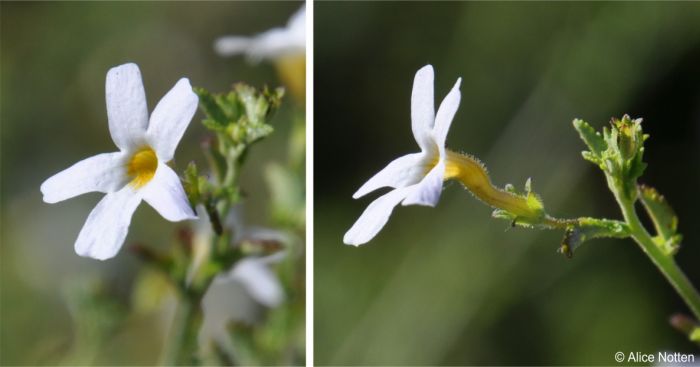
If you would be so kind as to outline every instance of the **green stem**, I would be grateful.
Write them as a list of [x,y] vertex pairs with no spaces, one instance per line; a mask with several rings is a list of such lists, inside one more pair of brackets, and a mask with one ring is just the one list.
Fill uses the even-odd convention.
[[190,293],[184,293],[181,298],[170,333],[170,337],[166,349],[165,355],[163,359],[163,365],[185,365],[190,366],[199,364],[196,356],[198,347],[198,341],[197,337],[202,321],[201,296]]
[[643,226],[635,210],[633,201],[622,199],[616,191],[616,198],[622,210],[623,215],[629,227],[631,233],[631,237],[639,244],[642,249],[671,284],[688,306],[696,318],[700,320],[700,294],[676,263],[674,259],[671,255],[666,255],[655,243],[650,235]]

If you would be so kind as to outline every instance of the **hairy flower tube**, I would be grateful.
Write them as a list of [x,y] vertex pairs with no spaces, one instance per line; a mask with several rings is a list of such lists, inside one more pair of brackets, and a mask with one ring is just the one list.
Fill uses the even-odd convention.
[[166,163],[172,159],[177,146],[197,108],[198,100],[187,78],[180,79],[175,85],[160,101],[149,118],[144,88],[139,67],[132,62],[109,69],[106,79],[106,98],[109,130],[113,141],[120,151],[100,154],[83,160],[47,179],[41,186],[44,202],[55,203],[89,192],[101,192],[106,194],[89,215],[75,242],[75,250],[78,255],[103,260],[114,257],[124,243],[134,211],[143,199],[168,221],[179,221],[196,218],[178,176]]
[[393,190],[373,201],[344,236],[344,243],[357,246],[370,241],[385,225],[396,205],[421,205],[435,207],[441,195],[443,181],[453,179],[460,181],[472,194],[489,205],[500,210],[515,222],[531,225],[539,225],[552,227],[566,225],[546,216],[539,198],[528,190],[527,195],[520,195],[496,188],[492,183],[484,166],[476,159],[471,156],[450,151],[445,148],[445,140],[452,121],[460,102],[460,78],[442,102],[436,113],[434,112],[433,89],[434,72],[431,65],[427,65],[416,72],[414,81],[411,102],[411,114],[413,134],[422,152],[401,156],[393,161],[369,180],[352,196],[356,199],[382,187],[393,187]]

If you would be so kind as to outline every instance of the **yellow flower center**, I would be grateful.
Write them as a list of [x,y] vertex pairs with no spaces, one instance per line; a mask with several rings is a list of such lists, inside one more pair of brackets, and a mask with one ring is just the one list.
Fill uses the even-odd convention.
[[156,171],[158,164],[158,160],[154,151],[149,147],[145,147],[134,154],[127,165],[127,173],[130,178],[132,178],[130,184],[136,188],[140,188],[149,182],[153,177]]

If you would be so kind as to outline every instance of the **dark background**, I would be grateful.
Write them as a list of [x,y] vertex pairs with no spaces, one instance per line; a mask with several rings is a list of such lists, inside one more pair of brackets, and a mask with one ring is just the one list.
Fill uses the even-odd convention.
[[589,216],[617,218],[621,216],[599,170],[579,156],[584,148],[570,122],[581,117],[600,130],[614,116],[644,117],[644,130],[651,135],[644,154],[649,167],[640,181],[658,188],[676,209],[685,241],[676,259],[695,285],[700,284],[700,231],[697,225],[700,145],[700,3],[496,3],[464,2],[417,3],[315,2],[315,163],[315,361],[319,364],[367,365],[502,364],[614,364],[614,353],[673,351],[698,353],[698,348],[668,325],[669,315],[689,310],[636,244],[630,240],[598,240],[584,244],[570,261],[555,252],[563,234],[557,231],[507,230],[508,223],[490,218],[491,210],[454,183],[448,183],[437,208],[398,207],[378,237],[359,248],[343,245],[342,236],[377,194],[353,201],[351,194],[395,157],[418,150],[410,129],[410,96],[414,72],[429,62],[436,70],[436,106],[461,75],[462,102],[448,136],[447,147],[475,155],[486,164],[496,185],[511,183],[520,189],[529,176],[550,214],[561,217]]

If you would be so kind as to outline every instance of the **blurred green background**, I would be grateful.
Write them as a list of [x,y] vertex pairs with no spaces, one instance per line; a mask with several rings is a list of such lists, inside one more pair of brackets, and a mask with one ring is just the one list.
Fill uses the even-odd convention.
[[[242,57],[224,59],[215,54],[211,45],[216,38],[228,34],[252,35],[284,24],[299,7],[299,2],[99,2],[15,3],[1,2],[1,109],[2,133],[0,283],[0,365],[34,364],[156,364],[162,350],[163,334],[172,314],[162,310],[135,310],[148,301],[131,295],[144,267],[127,248],[136,242],[162,249],[174,240],[175,230],[186,224],[168,223],[146,204],[136,211],[125,246],[116,258],[103,262],[76,256],[72,246],[86,217],[103,195],[94,193],[53,205],[43,204],[39,186],[46,178],[84,158],[116,149],[109,136],[105,106],[104,86],[107,69],[126,62],[137,62],[143,75],[149,109],[183,76],[213,92],[225,92],[233,82],[243,81],[257,87],[281,85],[270,63],[251,65]],[[271,121],[277,132],[254,148],[244,172],[242,186],[247,193],[246,222],[253,225],[267,225],[269,216],[268,193],[261,168],[270,161],[285,161],[291,119],[303,111],[287,97],[280,112]],[[198,111],[179,146],[175,163],[180,172],[189,161],[204,162],[198,143],[206,134]]]
[[534,190],[541,194],[548,212],[559,217],[592,216],[615,218],[621,217],[600,171],[579,156],[584,147],[570,123],[578,116],[601,128],[614,116],[644,117],[644,130],[650,134],[645,156],[649,166],[641,181],[660,189],[680,216],[680,230],[685,237],[677,259],[692,281],[700,286],[700,229],[697,215],[700,157],[700,3],[516,2],[366,3],[316,2],[315,7],[315,194],[315,361],[319,364],[364,365],[519,364],[576,365],[613,364],[615,351],[653,353],[664,350],[699,353],[697,348],[668,325],[668,317],[675,312],[687,312],[685,305],[633,241],[627,240],[600,240],[584,244],[569,261],[556,252],[562,232],[509,229],[508,223],[490,218],[491,210],[454,183],[447,184],[437,208],[397,207],[387,225],[373,241],[359,248],[342,245],[342,236],[377,194],[353,201],[351,193],[394,158],[418,150],[410,129],[410,95],[414,73],[428,62],[436,69],[436,103],[440,102],[460,75],[463,79],[461,105],[448,136],[447,147],[476,155],[487,165],[497,186],[513,183],[520,190],[528,177],[532,177]]

